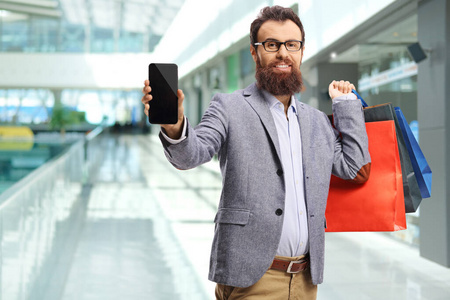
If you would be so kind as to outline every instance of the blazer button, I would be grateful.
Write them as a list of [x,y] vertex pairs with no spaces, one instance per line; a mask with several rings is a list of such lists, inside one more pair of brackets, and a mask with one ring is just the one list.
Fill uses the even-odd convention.
[[275,213],[277,216],[281,216],[283,214],[283,210],[281,209],[277,209]]
[[283,174],[283,170],[282,169],[278,169],[276,173],[277,173],[278,176],[282,176]]

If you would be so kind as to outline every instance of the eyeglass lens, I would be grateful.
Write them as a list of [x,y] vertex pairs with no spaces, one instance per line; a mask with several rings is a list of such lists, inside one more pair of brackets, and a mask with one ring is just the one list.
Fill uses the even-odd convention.
[[284,42],[274,41],[267,41],[263,43],[263,44],[266,51],[270,51],[274,52],[278,51],[282,43],[283,44],[284,44],[287,50],[290,51],[296,51],[300,50],[301,46],[301,42],[299,41],[288,41]]

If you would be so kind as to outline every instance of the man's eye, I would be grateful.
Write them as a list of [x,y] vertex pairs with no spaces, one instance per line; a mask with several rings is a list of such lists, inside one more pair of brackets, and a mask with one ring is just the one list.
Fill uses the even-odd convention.
[[267,45],[269,48],[277,48],[278,47],[278,43],[274,42],[268,42]]

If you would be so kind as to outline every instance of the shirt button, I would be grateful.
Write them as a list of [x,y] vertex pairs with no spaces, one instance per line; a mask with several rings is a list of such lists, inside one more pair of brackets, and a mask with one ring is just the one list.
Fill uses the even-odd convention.
[[275,213],[277,216],[281,216],[283,214],[283,210],[281,209],[277,209],[275,212]]
[[282,169],[278,169],[276,173],[277,173],[278,176],[282,176],[283,174],[283,170]]
[[301,216],[303,213],[301,210],[300,212],[299,212]]

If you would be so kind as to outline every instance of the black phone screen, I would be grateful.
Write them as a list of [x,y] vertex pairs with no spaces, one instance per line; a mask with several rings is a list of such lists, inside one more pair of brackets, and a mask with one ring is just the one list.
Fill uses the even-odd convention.
[[178,99],[177,95],[178,85],[178,79],[177,64],[171,64],[151,63],[149,66],[149,78],[151,89],[150,93],[153,98],[149,103],[150,107],[149,114],[149,122],[153,124],[175,124],[178,120]]

